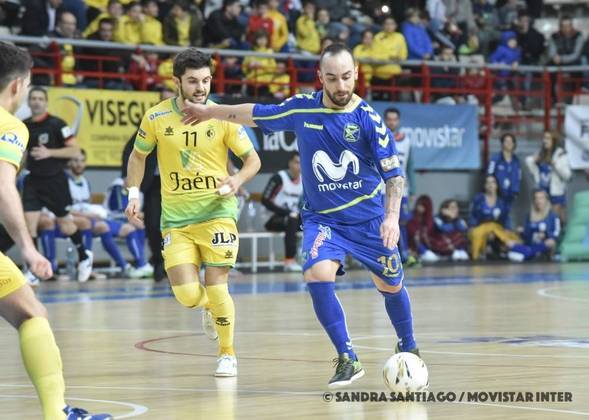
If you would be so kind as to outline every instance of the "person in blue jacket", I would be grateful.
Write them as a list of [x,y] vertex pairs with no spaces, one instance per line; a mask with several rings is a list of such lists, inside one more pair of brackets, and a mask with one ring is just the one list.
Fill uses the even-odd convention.
[[418,9],[411,8],[406,11],[406,20],[402,25],[402,33],[405,38],[408,50],[408,60],[429,60],[433,55],[433,48],[431,40],[424,25],[421,21]]
[[[512,31],[506,31],[502,33],[500,45],[496,49],[489,58],[489,62],[493,64],[505,64],[510,66],[515,69],[519,64],[521,60],[521,49],[518,45],[516,32]],[[504,92],[509,88],[514,88],[515,86],[513,79],[512,80],[513,75],[511,70],[497,70],[497,89]],[[503,96],[494,97],[494,102],[501,100]]]
[[523,244],[514,242],[509,244],[510,250],[508,256],[511,261],[521,262],[525,260],[530,260],[539,257],[550,257],[555,252],[561,229],[560,221],[557,215],[552,210],[548,195],[544,189],[535,189],[533,193],[533,200],[529,215],[527,216],[523,234],[522,233]]
[[494,176],[497,180],[499,191],[499,195],[505,205],[507,213],[509,213],[513,203],[520,191],[522,175],[520,162],[518,158],[514,153],[516,149],[517,145],[516,137],[510,133],[504,133],[500,139],[501,145],[501,151],[491,157],[487,170],[487,175]]

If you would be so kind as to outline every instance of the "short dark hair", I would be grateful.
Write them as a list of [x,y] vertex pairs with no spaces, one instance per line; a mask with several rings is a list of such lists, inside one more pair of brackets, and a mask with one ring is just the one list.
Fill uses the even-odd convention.
[[234,4],[239,2],[239,0],[223,0],[222,9],[224,11],[229,7],[233,5]]
[[294,151],[290,156],[288,162],[292,161],[295,157],[300,157],[300,153],[298,151]]
[[384,111],[384,115],[386,119],[386,115],[390,113],[395,113],[399,116],[397,117],[401,117],[401,113],[399,109],[394,107],[389,107]]
[[27,51],[5,42],[0,42],[0,57],[3,57],[0,61],[0,92],[4,90],[12,81],[19,77],[26,77],[30,70],[33,64],[31,56]]
[[48,99],[48,93],[46,89],[42,87],[38,86],[34,86],[30,88],[28,96],[30,100],[31,95],[35,92],[41,92],[44,96],[47,101]]
[[352,51],[344,44],[340,42],[335,42],[324,49],[320,56],[319,61],[319,66],[327,55],[337,55],[343,52],[346,52],[354,59]]
[[516,149],[517,145],[517,140],[514,134],[509,132],[507,132],[502,135],[500,139],[501,144],[503,145],[507,137],[511,137],[512,140],[514,144],[514,150]]
[[212,61],[211,56],[202,52],[195,48],[188,48],[177,55],[174,60],[173,65],[173,76],[180,79],[187,69],[199,69],[207,67],[212,70]]
[[103,17],[105,18],[101,18],[98,23],[98,28],[104,24],[109,24],[113,26],[113,28],[116,24],[116,20],[114,18],[108,17]]

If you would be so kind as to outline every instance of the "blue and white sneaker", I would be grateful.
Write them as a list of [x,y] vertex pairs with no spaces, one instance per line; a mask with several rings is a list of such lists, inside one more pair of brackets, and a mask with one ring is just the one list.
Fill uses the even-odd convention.
[[67,415],[66,420],[113,420],[114,418],[111,414],[90,414],[85,410],[78,408],[71,407],[66,405],[66,406],[62,411]]

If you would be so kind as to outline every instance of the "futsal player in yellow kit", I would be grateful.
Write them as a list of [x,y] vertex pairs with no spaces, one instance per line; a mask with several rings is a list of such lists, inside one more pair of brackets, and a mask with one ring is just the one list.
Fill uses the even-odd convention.
[[[37,299],[18,268],[8,257],[0,252],[0,316],[18,330],[22,357],[27,372],[37,391],[45,420],[107,420],[113,417],[107,414],[90,415],[86,411],[66,405],[64,398],[65,389],[60,352],[47,319],[47,310]],[[22,256],[32,272],[40,278],[46,279],[52,276],[51,263],[38,253],[26,227],[22,205],[16,186],[16,175],[29,139],[29,134],[25,124],[13,116],[28,93],[32,60],[28,53],[14,46],[0,42],[0,184],[0,216],[6,229],[21,251]],[[0,363],[13,363],[3,359]]]
[[[251,179],[260,170],[260,161],[244,128],[233,123],[214,120],[193,126],[186,126],[181,121],[184,102],[206,103],[212,78],[210,57],[191,47],[174,58],[173,73],[178,95],[165,100],[148,110],[142,120],[128,164],[127,179],[129,190],[129,203],[125,213],[131,222],[136,222],[140,212],[139,189],[145,169],[145,158],[157,146],[158,166],[162,184],[162,211],[161,222],[164,264],[175,298],[184,306],[190,308],[203,307],[203,329],[210,339],[219,339],[219,354],[215,376],[237,376],[237,364],[233,344],[235,309],[227,284],[229,270],[234,266],[238,250],[237,213],[237,201],[235,194],[243,183]],[[244,167],[231,177],[226,170],[229,150],[242,159]],[[200,284],[199,267],[205,266],[205,288]]]

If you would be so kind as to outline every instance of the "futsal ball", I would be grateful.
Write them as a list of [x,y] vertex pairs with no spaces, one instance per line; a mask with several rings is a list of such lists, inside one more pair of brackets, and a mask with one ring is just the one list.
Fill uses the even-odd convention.
[[407,352],[400,352],[390,357],[385,364],[383,370],[383,377],[386,387],[393,392],[415,392],[424,391],[429,386],[428,377],[428,370],[423,360],[415,354]]

